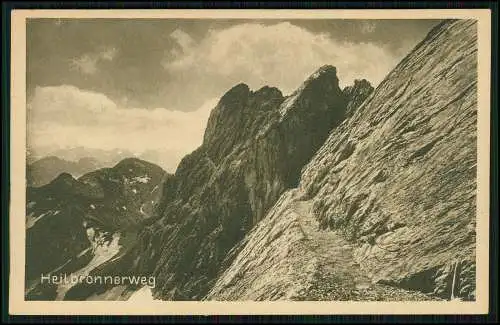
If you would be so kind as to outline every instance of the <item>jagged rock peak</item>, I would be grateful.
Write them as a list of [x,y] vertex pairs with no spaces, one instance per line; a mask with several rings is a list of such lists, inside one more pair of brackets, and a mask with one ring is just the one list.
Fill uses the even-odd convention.
[[219,103],[223,103],[229,100],[231,100],[235,98],[243,98],[247,97],[250,93],[250,89],[248,85],[244,83],[240,83],[229,89],[221,98]]
[[353,84],[352,86],[348,86],[344,88],[344,90],[347,88],[373,88],[370,82],[365,79],[355,79]]
[[373,93],[374,89],[370,82],[365,79],[355,79],[353,85],[347,86],[342,91],[344,95],[349,99],[349,103],[346,109],[346,117],[350,117],[354,113],[355,109],[359,108],[362,103]]
[[346,86],[342,91],[347,96],[351,96],[362,93],[371,93],[374,89],[370,82],[365,79],[355,79],[353,85]]
[[248,85],[244,83],[239,83],[227,91],[221,98],[218,103],[217,107],[222,108],[229,107],[233,108],[239,106],[238,104],[244,104],[251,97],[259,96],[259,98],[282,98],[283,96],[282,92],[277,88],[266,85],[260,88],[256,91],[252,91]]
[[246,84],[240,83],[232,88],[224,94],[217,105],[210,114],[204,136],[203,147],[209,149],[212,159],[217,160],[228,154],[237,146],[254,136],[257,131],[261,128],[263,124],[268,123],[271,119],[273,114],[277,114],[279,106],[284,99],[282,92],[275,87],[265,86],[254,92]]
[[328,82],[332,81],[334,84],[338,85],[339,80],[337,74],[337,68],[331,65],[324,65],[319,68],[312,74],[308,77],[308,79],[304,82],[304,86],[310,85],[310,84],[318,82]]
[[266,85],[266,86],[261,87],[260,89],[254,92],[254,94],[260,96],[273,97],[283,97],[283,95],[281,91],[278,88],[269,86]]
[[324,65],[319,68],[306,79],[303,83],[290,97],[293,97],[301,94],[308,93],[309,90],[324,92],[328,92],[332,91],[337,92],[341,92],[341,89],[339,87],[339,79],[337,75],[337,70],[335,66],[329,65]]
[[335,66],[329,65],[324,65],[319,68],[311,75],[309,79],[314,79],[324,75],[337,75],[337,70]]
[[[339,80],[337,76],[337,68],[331,65],[323,65],[312,74],[303,82],[301,86],[285,99],[279,110],[281,117],[283,118],[291,111],[294,106],[297,108],[303,105],[297,105],[298,102],[311,100],[316,101],[326,101],[324,102],[338,101],[343,103],[336,105],[338,109],[344,110],[346,105],[344,96],[341,89],[339,87]],[[304,105],[308,107],[311,105]],[[315,107],[314,105],[310,107]]]

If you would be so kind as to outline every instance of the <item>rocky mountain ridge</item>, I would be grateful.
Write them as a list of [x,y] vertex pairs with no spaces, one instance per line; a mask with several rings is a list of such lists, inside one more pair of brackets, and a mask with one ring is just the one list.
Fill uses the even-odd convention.
[[475,299],[476,131],[477,99],[477,39],[476,24],[473,20],[445,21],[433,29],[429,34],[385,79],[361,106],[339,126],[333,129],[328,138],[304,169],[298,186],[282,195],[278,202],[239,245],[237,257],[219,278],[205,299],[216,300],[265,300],[272,299],[315,300],[380,300]]
[[[336,68],[324,65],[293,94],[285,98],[277,88],[265,87],[252,92],[247,85],[240,84],[227,91],[210,115],[202,146],[182,160],[174,176],[166,182],[158,220],[146,228],[141,234],[141,245],[136,256],[148,256],[151,258],[140,258],[135,267],[139,272],[156,276],[158,286],[154,293],[162,299],[187,300],[199,299],[207,292],[221,268],[226,266],[232,255],[226,255],[264,215],[283,191],[297,184],[300,171],[327,137],[331,129],[343,121],[350,98],[339,88]],[[365,91],[365,84],[359,84],[352,93],[361,96],[358,92]]]

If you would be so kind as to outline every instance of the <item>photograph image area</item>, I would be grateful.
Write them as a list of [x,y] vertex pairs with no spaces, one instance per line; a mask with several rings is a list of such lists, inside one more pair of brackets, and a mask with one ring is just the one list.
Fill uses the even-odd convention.
[[487,201],[487,189],[478,176],[489,158],[480,158],[480,117],[490,114],[480,103],[480,24],[477,18],[424,17],[416,19],[359,18],[253,17],[91,17],[50,16],[25,18],[25,75],[23,130],[26,147],[22,154],[24,223],[18,221],[24,238],[19,272],[24,302],[92,301],[132,302],[144,305],[168,302],[235,302],[430,303],[466,305],[478,302],[480,265],[479,256],[479,229],[487,228],[488,215],[480,216],[479,189]]

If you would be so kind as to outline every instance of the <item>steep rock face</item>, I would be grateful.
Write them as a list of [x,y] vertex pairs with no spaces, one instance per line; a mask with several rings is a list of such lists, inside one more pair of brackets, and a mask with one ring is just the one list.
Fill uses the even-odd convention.
[[343,300],[377,300],[470,299],[475,299],[476,135],[477,95],[477,42],[475,21],[461,20],[445,22],[435,27],[428,35],[386,78],[349,119],[333,130],[328,139],[304,170],[298,188],[288,191],[236,249],[239,253],[229,268],[219,278],[205,299],[222,300],[248,299]]
[[48,184],[37,188],[27,188],[26,245],[26,278],[28,289],[39,282],[41,275],[58,270],[71,261],[75,261],[89,253],[90,258],[97,245],[112,241],[114,232],[131,232],[152,214],[162,194],[160,183],[169,176],[158,166],[136,159],[131,158],[122,161],[112,168],[101,169],[87,174],[77,179],[65,172]]
[[265,87],[253,92],[245,84],[239,84],[226,93],[211,113],[202,146],[182,160],[174,177],[166,182],[158,219],[142,232],[137,254],[140,258],[136,261],[135,268],[140,272],[155,275],[157,280],[155,295],[163,299],[184,300],[199,299],[207,292],[220,270],[224,268],[234,255],[225,256],[265,214],[284,190],[296,185],[302,168],[327,137],[330,129],[342,122],[349,99],[344,95],[339,87],[335,67],[325,65],[314,74],[291,96],[284,98],[277,88]]

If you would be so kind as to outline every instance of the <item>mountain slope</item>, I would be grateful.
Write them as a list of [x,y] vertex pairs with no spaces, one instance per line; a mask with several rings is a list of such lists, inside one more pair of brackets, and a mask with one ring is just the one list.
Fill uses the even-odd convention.
[[219,300],[253,300],[276,299],[311,300],[389,300],[460,299],[471,300],[475,299],[476,133],[477,97],[477,45],[476,25],[474,21],[445,21],[436,27],[386,78],[360,107],[343,123],[334,130],[303,171],[299,186],[283,194],[277,203],[235,250],[239,252],[229,268],[223,273],[205,298]]
[[122,161],[112,168],[105,168],[84,175],[77,180],[67,173],[62,174],[45,186],[27,189],[26,244],[26,278],[30,297],[44,296],[39,289],[31,290],[39,284],[41,274],[58,271],[63,272],[67,264],[75,264],[81,267],[92,260],[94,253],[111,244],[117,234],[133,233],[139,229],[143,220],[147,220],[153,212],[162,193],[161,182],[170,176],[157,166],[134,158],[129,158]]
[[[298,90],[288,97],[284,97],[278,89],[267,86],[253,92],[244,84],[236,85],[224,95],[212,112],[209,119],[202,146],[182,160],[174,176],[166,182],[158,219],[143,230],[136,255],[141,257],[135,265],[136,272],[155,275],[157,282],[154,295],[163,299],[184,300],[199,299],[208,291],[215,278],[228,264],[231,259],[227,254],[264,215],[286,189],[297,185],[301,169],[326,139],[331,128],[340,124],[345,117],[350,98],[339,88],[336,68],[329,66],[324,66],[311,76]],[[352,91],[351,96],[362,96],[372,90],[362,82]]]

